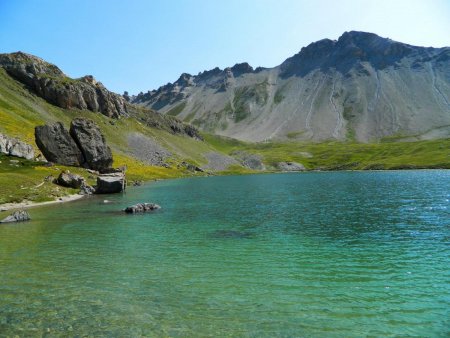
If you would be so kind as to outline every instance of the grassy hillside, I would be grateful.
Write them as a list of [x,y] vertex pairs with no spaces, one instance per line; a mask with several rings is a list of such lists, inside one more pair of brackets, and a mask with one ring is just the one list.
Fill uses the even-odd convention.
[[[166,131],[146,126],[132,117],[115,120],[100,114],[87,111],[62,109],[50,104],[32,93],[22,84],[13,79],[0,67],[0,132],[12,137],[16,137],[34,146],[37,155],[39,151],[34,142],[34,128],[38,125],[60,121],[68,128],[72,119],[76,117],[84,117],[94,120],[100,128],[113,152],[114,166],[127,165],[127,175],[129,180],[145,180],[178,177],[193,174],[184,168],[177,166],[180,162],[185,161],[198,165],[206,164],[206,160],[201,154],[216,150],[207,143],[185,136],[172,134]],[[3,155],[0,160],[0,203],[15,202],[24,199],[35,201],[48,200],[74,192],[70,189],[62,188],[47,182],[36,188],[49,175],[57,176],[61,170],[67,169],[87,177],[86,170],[79,168],[68,168],[61,166],[49,167],[33,162],[20,160],[18,164],[13,162],[17,158],[9,158]],[[169,168],[152,166],[133,156],[126,137],[133,132],[153,140],[166,149],[172,154]]]
[[[394,169],[417,168],[450,168],[450,139],[402,143],[388,140],[374,144],[365,144],[350,142],[318,143],[287,142],[281,143],[248,143],[228,138],[205,134],[203,141],[173,133],[146,125],[143,121],[131,117],[112,119],[101,114],[88,111],[62,109],[50,104],[32,93],[22,84],[9,77],[4,70],[0,67],[0,133],[19,138],[35,147],[36,153],[40,153],[34,143],[34,127],[38,125],[60,121],[68,128],[72,119],[76,117],[85,117],[94,120],[99,126],[113,152],[114,166],[128,166],[127,175],[129,180],[145,180],[169,178],[203,174],[190,171],[180,164],[186,162],[202,167],[208,163],[205,154],[213,152],[233,157],[234,152],[239,151],[260,155],[268,170],[276,170],[276,162],[289,161],[302,163],[307,169],[335,170],[344,169]],[[67,168],[59,165],[48,167],[42,164],[0,155],[0,204],[24,200],[37,201],[51,200],[75,192],[74,190],[56,186],[44,178],[51,175],[56,177],[61,170],[67,169],[88,178],[89,174],[83,168]],[[171,153],[170,158],[166,160],[167,167],[149,165],[146,160],[135,155],[129,141],[129,135],[138,135],[143,138],[151,140]],[[234,164],[217,174],[234,174],[252,173],[256,171]]]
[[206,140],[229,155],[238,150],[242,150],[254,154],[261,155],[265,164],[269,166],[275,166],[277,162],[290,161],[302,163],[309,170],[339,170],[398,169],[433,168],[450,168],[450,139],[443,139],[426,141],[406,142],[396,142],[389,140],[372,144],[348,142],[312,143],[293,142],[277,143],[248,143],[212,135],[205,135]]

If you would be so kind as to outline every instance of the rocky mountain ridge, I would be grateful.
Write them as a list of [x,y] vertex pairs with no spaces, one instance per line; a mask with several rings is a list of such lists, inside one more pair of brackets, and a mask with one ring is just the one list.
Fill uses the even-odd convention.
[[75,80],[67,76],[56,66],[36,56],[20,52],[7,54],[0,54],[0,66],[14,79],[24,84],[32,91],[53,105],[66,109],[72,109],[87,110],[100,113],[110,118],[115,119],[131,116],[152,127],[163,129],[176,134],[181,134],[200,139],[201,137],[196,128],[183,123],[175,118],[161,115],[150,109],[145,109],[132,105],[122,96],[108,90],[102,83],[97,81],[92,75],[87,75]]
[[222,70],[218,68],[202,72],[195,76],[183,73],[178,80],[151,91],[132,97],[133,102],[179,118],[209,132],[249,141],[257,141],[290,139],[320,141],[327,140],[355,140],[365,142],[376,141],[386,137],[396,137],[406,139],[430,139],[450,136],[450,48],[419,47],[397,42],[368,32],[345,32],[338,40],[324,39],[310,44],[275,68],[253,68],[245,62]]
[[106,89],[101,82],[96,81],[93,76],[87,75],[79,79],[72,79],[65,75],[58,67],[47,62],[35,56],[20,52],[8,54],[0,54],[0,66],[6,70],[9,75],[30,87],[36,93],[51,103],[63,108],[70,109],[70,108],[85,109],[95,112],[99,112],[106,116],[116,118],[127,115],[127,108],[125,99],[121,96],[111,92]]

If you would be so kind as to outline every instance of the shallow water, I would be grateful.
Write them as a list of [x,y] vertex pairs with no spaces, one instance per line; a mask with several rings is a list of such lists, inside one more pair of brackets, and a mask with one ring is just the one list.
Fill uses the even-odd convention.
[[[111,203],[103,204],[104,196],[61,205],[30,209],[32,222],[0,226],[0,336],[106,336],[110,337],[155,336],[351,337],[372,336],[399,336],[444,337],[450,334],[450,171],[404,171],[400,172],[337,172],[195,178],[156,182],[130,190],[125,195],[107,196]],[[157,202],[163,210],[151,214],[129,216],[119,211],[126,206],[141,201]]]

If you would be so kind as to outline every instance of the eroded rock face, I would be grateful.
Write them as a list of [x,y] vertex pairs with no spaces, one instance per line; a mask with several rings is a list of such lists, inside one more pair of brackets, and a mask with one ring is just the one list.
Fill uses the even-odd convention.
[[111,149],[106,144],[104,137],[95,123],[91,120],[81,118],[77,118],[72,121],[70,128],[70,134],[75,141],[82,153],[84,158],[84,165],[88,168],[101,171],[102,170],[111,167],[113,161]]
[[11,138],[5,135],[0,134],[0,152],[7,155],[14,156],[31,160],[34,158],[34,150],[32,146],[15,138]]
[[81,166],[84,162],[83,156],[77,145],[68,132],[60,122],[49,125],[39,126],[35,127],[35,140],[37,145],[47,160],[51,162],[69,166]]
[[121,96],[107,90],[101,83],[96,81],[90,74],[80,79],[72,79],[66,76],[58,67],[47,62],[35,56],[20,52],[8,54],[0,54],[0,66],[4,68],[14,78],[28,86],[40,96],[49,102],[63,108],[69,108],[86,109],[95,112],[99,112],[108,117],[117,118],[128,114],[127,109],[126,100]]

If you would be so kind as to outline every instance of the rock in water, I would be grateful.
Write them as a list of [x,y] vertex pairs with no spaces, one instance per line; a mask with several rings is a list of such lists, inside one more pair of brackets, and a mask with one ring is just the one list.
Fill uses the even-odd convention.
[[83,156],[77,145],[68,132],[60,122],[49,125],[39,126],[35,127],[35,140],[37,145],[47,160],[54,163],[71,166],[80,166],[84,161]]
[[18,210],[20,211],[16,211],[7,217],[0,221],[0,223],[4,223],[17,222],[27,221],[31,219],[27,211],[23,210]]
[[113,161],[111,149],[106,144],[105,139],[97,125],[92,120],[81,118],[77,118],[72,121],[70,128],[70,134],[77,144],[81,151],[84,157],[86,167],[96,170],[102,170],[111,167]]
[[161,209],[161,208],[158,204],[150,203],[140,203],[133,205],[126,208],[123,210],[127,213],[138,213],[155,211],[156,210]]
[[126,186],[125,175],[122,173],[117,173],[115,174],[101,175],[97,177],[97,183],[96,194],[102,194],[119,193],[124,191]]
[[57,184],[66,187],[74,188],[76,189],[81,188],[81,187],[85,181],[85,180],[82,176],[75,174],[70,173],[67,169],[66,171],[61,172],[56,181]]
[[15,138],[11,138],[5,135],[0,134],[0,152],[7,155],[14,156],[31,160],[34,158],[34,151],[32,146]]
[[279,170],[284,171],[303,171],[307,169],[302,164],[294,162],[280,162],[276,165]]

